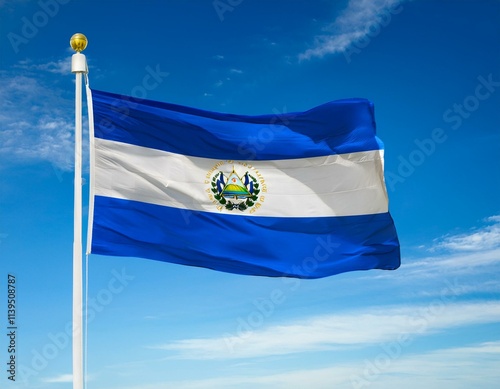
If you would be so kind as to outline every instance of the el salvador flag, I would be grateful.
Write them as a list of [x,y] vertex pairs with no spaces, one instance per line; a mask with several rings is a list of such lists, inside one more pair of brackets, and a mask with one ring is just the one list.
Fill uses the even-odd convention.
[[384,179],[383,144],[376,138],[373,104],[365,99],[352,99],[330,102],[305,112],[255,116],[224,114],[93,90],[94,132],[92,136],[90,229],[88,253],[145,258],[239,274],[279,277],[318,278],[355,270],[381,269],[392,270],[400,266],[400,248],[394,224],[388,210],[388,200]]

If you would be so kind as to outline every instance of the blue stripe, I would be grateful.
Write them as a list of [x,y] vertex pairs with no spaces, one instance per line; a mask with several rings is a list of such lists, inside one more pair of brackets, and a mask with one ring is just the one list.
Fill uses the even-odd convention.
[[274,160],[313,157],[381,149],[383,145],[375,135],[375,123],[372,103],[365,99],[352,99],[330,102],[305,112],[274,115],[248,116],[217,113],[172,104],[140,99],[94,90],[93,95],[95,131],[96,137],[185,155],[223,160]]
[[318,278],[355,270],[382,269],[392,270],[400,266],[399,245],[394,225],[389,213],[359,216],[312,218],[293,218],[251,217],[184,210],[127,200],[96,196],[92,246],[92,253],[97,254],[130,257],[139,257],[185,265],[202,267],[237,274],[268,276],[284,276],[302,278]]

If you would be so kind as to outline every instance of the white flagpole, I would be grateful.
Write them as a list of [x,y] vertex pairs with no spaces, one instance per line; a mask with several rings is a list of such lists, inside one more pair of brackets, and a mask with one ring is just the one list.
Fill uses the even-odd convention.
[[74,233],[73,256],[73,389],[83,389],[83,299],[82,240],[82,74],[87,73],[87,65],[85,55],[80,53],[87,47],[87,39],[83,34],[77,33],[72,36],[70,42],[71,46],[76,52],[72,57],[72,64],[71,71],[76,75],[75,98],[75,160],[74,183]]

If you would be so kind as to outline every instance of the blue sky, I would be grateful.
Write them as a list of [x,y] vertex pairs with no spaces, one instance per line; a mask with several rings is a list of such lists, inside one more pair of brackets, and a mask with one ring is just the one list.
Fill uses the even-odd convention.
[[[500,158],[500,2],[495,0],[433,1],[360,0],[340,1],[284,1],[242,0],[153,1],[1,0],[0,7],[0,276],[2,333],[7,333],[7,277],[14,274],[17,287],[17,381],[10,383],[5,367],[0,374],[1,388],[71,388],[71,344],[67,330],[71,321],[74,77],[70,72],[70,36],[83,31],[90,41],[86,53],[92,88],[217,111],[246,114],[303,111],[330,100],[362,96],[374,101],[378,134],[386,147],[386,183],[402,249],[402,267],[396,271],[352,272],[314,281],[247,277],[139,259],[90,256],[89,296],[88,387],[93,389],[226,388],[497,388],[500,372]],[[0,360],[4,368],[9,356],[6,335],[0,338]]]

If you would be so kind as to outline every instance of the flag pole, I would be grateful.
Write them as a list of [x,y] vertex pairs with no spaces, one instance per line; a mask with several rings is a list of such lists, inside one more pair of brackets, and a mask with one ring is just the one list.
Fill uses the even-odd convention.
[[84,380],[83,373],[83,286],[82,253],[82,74],[87,73],[87,65],[85,56],[81,52],[87,47],[87,39],[82,33],[77,33],[72,36],[70,40],[70,45],[76,53],[72,56],[71,72],[75,74],[76,79],[75,88],[75,159],[74,182],[74,232],[73,255],[73,330],[72,334],[73,358],[73,389],[83,389],[83,384]]

